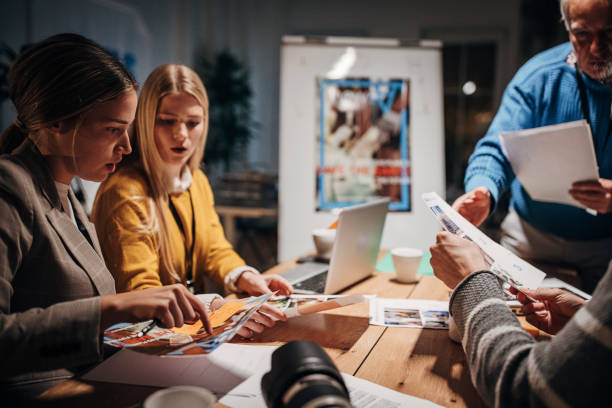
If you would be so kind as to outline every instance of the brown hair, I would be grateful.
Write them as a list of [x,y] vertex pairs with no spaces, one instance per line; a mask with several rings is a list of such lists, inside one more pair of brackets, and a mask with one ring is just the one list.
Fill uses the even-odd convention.
[[17,120],[0,135],[0,153],[9,153],[16,147],[22,143],[29,133],[33,134],[54,122],[78,118],[93,106],[113,99],[126,90],[137,88],[137,83],[132,75],[119,60],[111,55],[95,42],[77,34],[58,34],[37,43],[23,51],[11,65],[8,75],[9,95],[17,111]]

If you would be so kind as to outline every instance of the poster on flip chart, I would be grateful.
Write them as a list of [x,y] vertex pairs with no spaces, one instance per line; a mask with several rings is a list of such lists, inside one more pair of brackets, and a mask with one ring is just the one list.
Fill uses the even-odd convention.
[[315,156],[316,210],[321,211],[344,207],[384,197],[390,198],[390,211],[411,211],[410,188],[409,103],[410,81],[406,79],[356,78],[329,79],[323,77],[316,80],[319,105],[317,109],[315,143],[317,152]]
[[483,252],[487,261],[490,265],[490,270],[504,282],[518,289],[535,289],[540,286],[546,274],[520,258],[491,239],[453,209],[435,192],[422,194],[424,202],[439,222],[447,231],[468,239],[477,244]]

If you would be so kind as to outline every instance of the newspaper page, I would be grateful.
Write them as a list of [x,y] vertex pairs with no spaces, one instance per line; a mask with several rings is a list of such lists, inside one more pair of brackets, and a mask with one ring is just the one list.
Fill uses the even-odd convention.
[[257,309],[274,294],[270,293],[259,297],[236,301],[230,301],[208,316],[214,333],[208,334],[200,321],[193,324],[186,324],[179,328],[164,329],[156,326],[145,332],[151,321],[136,323],[121,323],[108,328],[104,333],[104,344],[119,348],[128,348],[134,351],[150,354],[159,355],[178,356],[200,354],[207,354],[213,351],[222,344],[230,340]]
[[540,286],[546,274],[528,263],[494,241],[454,210],[435,192],[422,194],[423,199],[440,223],[447,231],[471,240],[477,244],[486,256],[492,272],[498,276],[501,280],[518,289],[535,289]]

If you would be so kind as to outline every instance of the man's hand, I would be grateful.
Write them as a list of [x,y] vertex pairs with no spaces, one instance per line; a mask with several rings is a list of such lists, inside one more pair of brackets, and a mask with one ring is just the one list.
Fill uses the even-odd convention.
[[249,271],[244,271],[236,283],[236,287],[242,291],[247,293],[253,296],[257,296],[275,291],[278,291],[278,295],[289,295],[293,293],[293,289],[290,283],[282,277],[278,275],[262,275]]
[[579,202],[589,208],[595,210],[599,213],[604,214],[612,212],[612,180],[610,180],[601,178],[597,180],[575,182],[569,191],[570,195]]
[[156,319],[163,328],[180,327],[186,322],[192,322],[200,319],[208,333],[212,332],[205,306],[182,283],[166,286],[112,295],[101,296],[100,300],[101,314],[101,330],[105,329],[113,324],[121,322],[139,322],[147,320]]
[[521,311],[524,313],[528,322],[539,329],[550,334],[554,334],[558,333],[580,308],[585,304],[585,300],[567,291],[557,288],[539,288],[536,290],[522,290],[528,295],[536,300],[536,302],[532,302],[528,300],[524,293],[518,292],[515,288],[511,287],[509,291],[517,295],[517,300],[523,304]]
[[452,207],[455,210],[475,226],[479,226],[487,217],[489,215],[491,204],[491,195],[488,189],[484,187],[479,187],[465,194],[464,194],[455,200]]
[[430,246],[431,258],[430,263],[437,278],[443,281],[449,288],[454,289],[465,277],[474,272],[482,270],[488,269],[489,267],[480,248],[472,241],[457,236],[448,232],[444,231],[437,234],[436,244]]

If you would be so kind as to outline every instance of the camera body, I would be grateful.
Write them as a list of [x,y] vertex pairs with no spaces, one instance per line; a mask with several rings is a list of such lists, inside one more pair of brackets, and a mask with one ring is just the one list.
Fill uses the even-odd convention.
[[351,407],[349,393],[339,372],[329,357],[322,348],[315,343],[303,340],[299,340],[288,343],[274,351],[272,358],[271,370],[263,376],[261,383],[262,391],[265,400],[268,407],[277,408],[294,408]]

